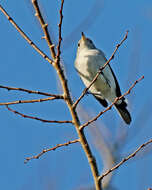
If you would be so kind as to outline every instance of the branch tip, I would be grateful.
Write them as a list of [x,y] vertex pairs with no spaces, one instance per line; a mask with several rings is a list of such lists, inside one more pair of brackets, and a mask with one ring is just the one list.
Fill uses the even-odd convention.
[[62,144],[58,144],[55,146],[51,148],[45,149],[44,149],[38,154],[31,157],[29,157],[25,158],[24,164],[25,162],[25,164],[29,161],[33,159],[38,159],[44,154],[51,151],[55,151],[56,149],[61,147],[70,145],[75,143],[80,142],[79,139],[75,139],[77,140],[69,141],[67,142]]

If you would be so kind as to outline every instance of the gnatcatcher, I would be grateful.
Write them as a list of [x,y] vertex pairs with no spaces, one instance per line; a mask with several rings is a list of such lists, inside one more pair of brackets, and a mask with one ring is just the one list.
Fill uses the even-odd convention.
[[[77,55],[76,56],[75,65],[76,69],[79,74],[81,79],[87,88],[99,70],[99,68],[103,66],[106,62],[107,60],[103,52],[95,47],[94,43],[88,38],[87,39],[82,31],[82,36],[78,43]],[[120,88],[115,75],[112,69],[109,64],[102,70],[102,71],[95,82],[90,88],[89,90],[100,103],[105,107],[109,106],[108,105],[107,101],[112,103],[115,99],[116,98],[121,96],[121,93]],[[122,117],[126,124],[130,124],[131,120],[131,118],[130,114],[127,109],[127,104],[124,97],[123,98],[117,101],[114,106],[115,106],[121,117]]]

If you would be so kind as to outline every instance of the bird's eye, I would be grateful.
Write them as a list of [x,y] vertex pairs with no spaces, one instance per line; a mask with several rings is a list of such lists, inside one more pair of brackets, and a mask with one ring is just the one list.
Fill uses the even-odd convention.
[[80,47],[80,43],[78,43],[78,47]]

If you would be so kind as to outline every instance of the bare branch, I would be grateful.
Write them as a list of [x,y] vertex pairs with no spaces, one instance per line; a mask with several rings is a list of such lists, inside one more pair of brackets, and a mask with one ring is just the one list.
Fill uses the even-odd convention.
[[101,73],[104,68],[109,64],[112,59],[114,59],[114,57],[116,53],[119,48],[127,38],[128,36],[128,31],[127,31],[124,37],[120,43],[116,45],[116,47],[113,53],[109,59],[110,60],[106,60],[108,61],[101,67],[100,68],[93,80],[91,82],[89,86],[85,88],[80,96],[73,105],[73,106],[75,109],[77,105],[84,96],[88,91],[90,88],[95,82]]
[[[47,36],[48,35],[46,30],[47,28],[47,26],[44,21],[41,14],[38,13],[40,13],[40,9],[39,8],[36,0],[32,0],[32,2],[36,11],[37,14],[35,15],[37,16],[39,20],[45,35],[46,36],[46,40],[50,49],[54,61],[53,64],[54,68],[55,68],[61,83],[63,89],[64,95],[64,99],[66,103],[71,114],[73,123],[75,126],[78,136],[79,136],[80,142],[88,160],[92,173],[94,179],[96,190],[101,190],[102,188],[100,182],[98,179],[99,174],[96,161],[92,154],[91,150],[88,143],[84,133],[82,129],[80,132],[79,128],[80,126],[80,122],[77,114],[75,110],[72,105],[73,105],[73,103],[69,90],[66,77],[65,76],[62,68],[59,61],[61,60],[57,59],[56,60],[56,55],[54,50],[54,46],[52,46],[52,44],[51,40],[48,39]],[[63,2],[62,0],[61,7],[61,11],[62,13]],[[61,24],[63,22],[60,20]],[[61,42],[60,40],[59,45]],[[59,18],[61,19],[61,17]]]
[[57,123],[61,124],[70,123],[72,124],[72,121],[67,120],[63,121],[53,120],[47,120],[40,118],[36,117],[23,114],[17,111],[10,108],[11,107],[6,106],[8,110],[23,117],[26,118],[32,119],[47,123]]
[[54,147],[47,149],[42,150],[42,152],[41,152],[37,155],[30,157],[26,158],[24,162],[25,163],[26,163],[31,160],[34,159],[38,159],[44,154],[48,152],[53,150],[53,151],[60,147],[67,146],[71,144],[73,144],[81,141],[78,140],[80,139],[75,139],[77,140],[70,141],[62,144],[58,144]]
[[125,158],[119,163],[109,170],[100,176],[99,176],[98,180],[101,180],[110,173],[121,166],[121,165],[130,159],[136,156],[136,154],[140,151],[146,146],[151,143],[152,143],[152,139],[150,139],[150,140],[143,144],[135,151],[127,157]]
[[55,55],[54,45],[51,40],[48,30],[48,24],[46,24],[43,18],[40,10],[38,4],[37,0],[32,0],[32,3],[35,10],[36,11],[35,16],[37,16],[37,17],[39,21],[45,36],[46,37],[44,37],[47,42],[48,45],[51,53],[52,58],[55,59],[56,56]]
[[130,87],[128,91],[121,96],[116,98],[112,104],[105,109],[105,110],[100,112],[97,116],[87,122],[81,126],[80,125],[80,130],[87,126],[98,119],[98,118],[106,112],[111,109],[116,102],[121,99],[125,96],[129,94],[136,84],[141,81],[144,77],[143,75],[142,77],[135,81],[131,87]]
[[21,35],[34,49],[46,60],[47,60],[51,65],[53,61],[42,51],[36,46],[36,45],[24,32],[16,23],[9,15],[1,5],[0,6],[0,11],[6,16],[9,21],[16,29]]
[[8,90],[9,92],[9,90],[20,91],[26,92],[30,94],[37,94],[41,95],[50,96],[56,97],[60,99],[63,99],[63,96],[61,95],[47,93],[38,91],[31,90],[22,88],[11,87],[5,86],[0,85],[0,88],[3,88]]
[[46,101],[58,99],[60,98],[54,97],[50,97],[48,98],[39,99],[27,100],[21,100],[10,102],[0,103],[0,106],[5,105],[11,105],[16,104],[29,103],[41,102]]

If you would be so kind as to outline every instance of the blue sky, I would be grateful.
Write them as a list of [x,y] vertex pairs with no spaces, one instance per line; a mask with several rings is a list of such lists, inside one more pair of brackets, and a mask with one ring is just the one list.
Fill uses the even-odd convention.
[[[118,140],[122,133],[127,133],[126,137],[126,141],[122,146],[120,152],[117,152],[117,157],[122,157],[127,155],[133,151],[140,145],[148,140],[152,137],[151,121],[151,108],[152,104],[151,97],[151,63],[152,47],[151,43],[152,25],[152,1],[148,0],[121,1],[86,0],[68,1],[65,0],[64,7],[62,59],[71,93],[75,99],[79,96],[84,87],[77,74],[74,68],[74,62],[76,54],[77,44],[82,32],[87,36],[93,40],[98,48],[103,50],[109,59],[116,46],[125,35],[126,30],[129,30],[128,38],[120,48],[111,64],[120,84],[123,93],[128,89],[133,82],[144,74],[145,79],[139,83],[127,97],[133,121],[129,127],[123,125],[119,117],[114,109],[106,113],[96,124],[97,129],[106,136],[107,144],[112,144]],[[76,190],[81,189],[78,187],[90,187],[93,183],[89,167],[80,145],[76,144],[45,154],[40,160],[34,160],[25,165],[23,160],[27,157],[39,153],[43,148],[47,148],[77,138],[75,128],[69,124],[63,125],[49,124],[41,123],[37,121],[22,118],[10,112],[2,105],[0,111],[1,124],[0,131],[0,189],[22,190],[26,189],[49,190],[49,189]],[[59,93],[61,92],[55,71],[20,35],[7,20],[4,15],[0,12],[0,48],[1,56],[0,85],[19,87],[53,93]],[[117,189],[145,189],[152,187],[151,172],[151,164],[152,160],[151,151],[147,151],[122,166],[116,171],[112,181],[113,186]],[[7,1],[8,2],[0,1],[0,4],[7,10],[10,15],[31,39],[45,52],[49,55],[46,43],[41,38],[43,35],[41,28],[34,14],[34,10],[29,0],[19,1],[21,0]],[[69,112],[61,100],[57,101],[10,106],[14,109],[26,114],[44,118],[45,119],[70,119]],[[58,35],[59,9],[60,1],[51,0],[53,1],[44,0],[39,3],[44,17],[49,25],[49,30],[53,41],[57,43]],[[4,89],[0,89],[0,102],[41,98],[43,97],[19,92],[8,91]],[[103,109],[97,101],[90,94],[81,101],[84,111],[88,112],[90,118]],[[96,157],[101,173],[103,166],[100,151],[97,147],[90,125],[85,131],[93,152]],[[81,119],[83,122],[84,118],[81,114]]]

